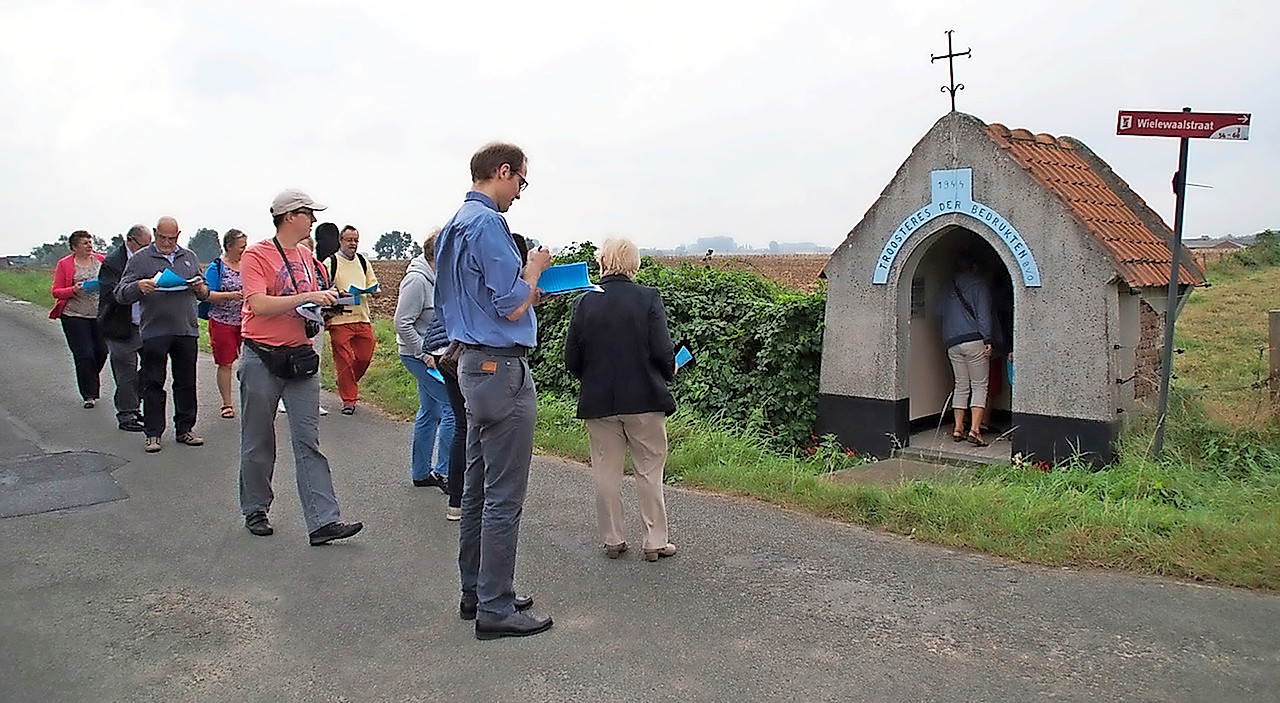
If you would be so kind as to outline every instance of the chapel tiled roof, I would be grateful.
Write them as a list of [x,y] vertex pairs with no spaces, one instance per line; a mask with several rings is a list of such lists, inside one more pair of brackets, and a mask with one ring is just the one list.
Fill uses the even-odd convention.
[[[1024,129],[1011,130],[1000,124],[994,123],[987,126],[986,133],[1038,182],[1064,202],[1070,211],[1097,239],[1114,259],[1117,272],[1128,286],[1136,288],[1168,285],[1172,260],[1168,241],[1173,237],[1170,228],[1113,170],[1082,143],[1069,137],[1056,138],[1047,134],[1034,134]],[[1184,246],[1179,277],[1181,283],[1200,284],[1205,282],[1204,274]]]

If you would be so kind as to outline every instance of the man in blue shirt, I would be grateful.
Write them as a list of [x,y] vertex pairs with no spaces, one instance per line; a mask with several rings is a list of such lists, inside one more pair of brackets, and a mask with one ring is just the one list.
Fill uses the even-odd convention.
[[467,463],[461,509],[459,560],[461,587],[460,615],[464,619],[475,618],[477,639],[534,635],[552,627],[551,617],[526,612],[533,599],[516,596],[513,583],[520,518],[527,490],[536,415],[536,391],[526,355],[536,345],[537,327],[533,306],[541,300],[537,282],[550,263],[550,253],[541,247],[529,253],[524,266],[503,215],[527,186],[527,160],[520,147],[496,142],[480,149],[471,159],[472,188],[460,209],[438,235],[436,243],[437,278],[435,296],[449,339],[464,346],[458,362],[458,376],[467,411]]

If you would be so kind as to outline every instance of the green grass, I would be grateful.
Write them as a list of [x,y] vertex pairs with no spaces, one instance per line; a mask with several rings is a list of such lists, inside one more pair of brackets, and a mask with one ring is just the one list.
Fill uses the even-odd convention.
[[[1280,444],[1275,419],[1265,412],[1232,412],[1264,391],[1253,388],[1219,400],[1196,388],[1233,388],[1256,378],[1256,345],[1265,341],[1267,298],[1280,282],[1280,268],[1212,271],[1213,287],[1196,293],[1179,325],[1179,344],[1188,350],[1177,362],[1178,384],[1171,407],[1166,456],[1160,461],[1149,459],[1150,427],[1133,427],[1119,444],[1117,464],[1097,473],[1080,464],[1059,465],[1046,474],[1030,466],[990,466],[958,478],[907,482],[892,486],[834,484],[823,477],[829,470],[858,465],[829,441],[812,455],[779,453],[749,427],[732,429],[681,410],[669,419],[668,483],[746,497],[840,521],[864,525],[947,546],[973,549],[1015,560],[1059,566],[1112,568],[1280,591]],[[415,381],[399,361],[390,321],[375,321],[378,346],[375,359],[362,384],[362,396],[396,416],[409,418],[417,407]],[[539,452],[587,463],[590,445],[572,400],[541,395],[535,440]],[[8,272],[0,272],[0,291],[25,297],[48,296],[48,282],[25,277],[19,286]],[[331,365],[325,364],[326,387],[333,385]]]
[[1242,267],[1227,259],[1207,271],[1212,287],[1194,292],[1178,321],[1175,346],[1186,350],[1173,361],[1177,384],[1201,398],[1211,418],[1233,427],[1263,428],[1276,425],[1270,408],[1268,391],[1262,383],[1269,374],[1268,347],[1268,310],[1280,306],[1280,267]]
[[54,299],[50,291],[52,280],[52,272],[45,269],[6,268],[0,270],[0,292],[22,300],[25,300],[52,308],[54,303]]

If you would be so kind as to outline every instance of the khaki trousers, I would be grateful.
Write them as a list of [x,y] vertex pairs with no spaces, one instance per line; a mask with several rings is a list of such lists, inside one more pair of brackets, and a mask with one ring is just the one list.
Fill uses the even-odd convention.
[[590,441],[591,459],[596,489],[596,501],[599,537],[606,546],[625,542],[624,517],[621,492],[625,452],[630,448],[635,470],[635,484],[641,518],[645,528],[643,549],[660,549],[668,543],[668,527],[663,490],[663,478],[667,449],[664,412],[619,415],[586,420]]

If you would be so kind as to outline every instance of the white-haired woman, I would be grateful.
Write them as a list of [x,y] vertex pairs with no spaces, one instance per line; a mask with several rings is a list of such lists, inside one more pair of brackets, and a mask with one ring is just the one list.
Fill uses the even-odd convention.
[[675,554],[678,548],[668,540],[668,526],[663,491],[663,477],[667,452],[665,417],[675,411],[675,400],[666,386],[675,375],[674,352],[659,291],[632,281],[641,261],[636,244],[624,238],[606,239],[598,253],[603,293],[587,292],[574,301],[574,310],[566,339],[565,358],[568,371],[581,381],[577,417],[584,419],[589,430],[592,467],[595,481],[598,530],[608,558],[616,558],[626,550],[621,491],[624,459],[628,448],[632,453],[640,514],[645,530],[642,547],[645,560],[652,561]]

